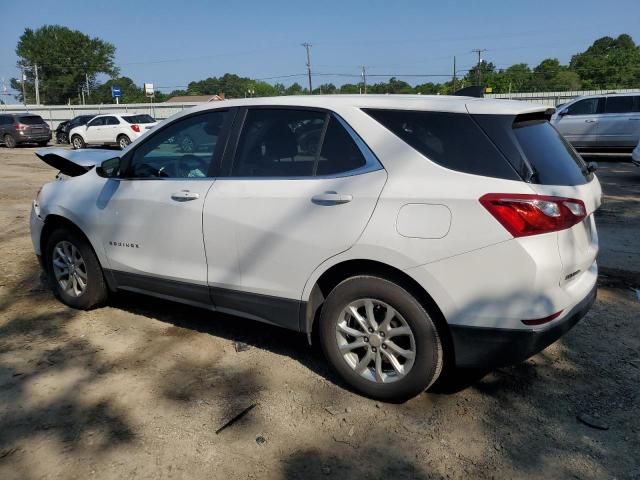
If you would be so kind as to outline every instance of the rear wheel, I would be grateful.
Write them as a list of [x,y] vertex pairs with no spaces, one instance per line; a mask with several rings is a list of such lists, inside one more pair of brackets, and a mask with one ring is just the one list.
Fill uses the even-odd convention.
[[118,146],[122,149],[125,149],[131,142],[131,140],[125,135],[119,135],[117,139]]
[[83,139],[80,135],[74,135],[71,139],[71,143],[73,148],[76,149],[81,149],[85,147],[86,145]]
[[443,359],[442,345],[435,324],[423,306],[409,293],[397,284],[379,277],[369,276],[359,276],[347,279],[333,289],[323,305],[320,319],[319,330],[321,345],[326,358],[341,377],[357,391],[372,398],[388,401],[404,401],[424,391],[436,381],[442,369]]
[[3,138],[4,143],[7,148],[15,148],[17,143],[13,136],[6,134]]
[[105,301],[108,293],[102,270],[98,260],[89,242],[80,234],[72,230],[64,229],[57,229],[48,238],[46,251],[47,271],[54,294],[66,304],[74,308],[83,309],[91,309]]

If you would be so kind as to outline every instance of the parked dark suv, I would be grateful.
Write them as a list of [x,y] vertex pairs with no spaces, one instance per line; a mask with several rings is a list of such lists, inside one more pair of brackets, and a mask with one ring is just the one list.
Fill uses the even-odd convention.
[[40,146],[46,146],[52,136],[51,131],[48,125],[40,116],[26,113],[19,114],[0,114],[0,143],[4,143],[7,148],[15,148],[18,144],[29,143],[36,143]]

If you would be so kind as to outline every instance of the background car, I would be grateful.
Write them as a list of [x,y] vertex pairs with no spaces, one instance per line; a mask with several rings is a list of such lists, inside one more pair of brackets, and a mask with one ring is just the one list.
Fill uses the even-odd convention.
[[635,93],[597,95],[579,97],[557,108],[556,112],[552,117],[551,122],[562,135],[576,148],[608,150],[612,149],[630,151],[640,142],[640,94]]
[[636,164],[635,165],[640,167],[640,142],[635,148],[632,153],[632,163]]
[[73,128],[84,125],[97,115],[93,114],[83,114],[75,117],[69,121],[61,122],[56,129],[55,133],[56,143],[61,144],[69,143],[69,133]]
[[78,126],[70,130],[69,134],[70,142],[74,149],[81,149],[88,145],[116,145],[123,149],[127,147],[130,143],[148,130],[154,127],[158,123],[151,116],[144,114],[118,115],[113,114],[107,114],[94,116],[86,125]]
[[49,126],[40,116],[27,113],[21,114],[0,114],[0,142],[9,148],[13,148],[20,144],[35,143],[41,146],[46,146],[51,138],[51,131]]

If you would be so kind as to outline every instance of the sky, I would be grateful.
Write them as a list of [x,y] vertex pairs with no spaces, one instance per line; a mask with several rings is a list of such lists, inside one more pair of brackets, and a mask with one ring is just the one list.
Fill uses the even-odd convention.
[[587,0],[481,1],[324,0],[320,2],[302,2],[273,0],[232,2],[193,0],[109,1],[65,0],[30,2],[0,0],[3,21],[0,30],[0,90],[3,78],[8,88],[10,78],[19,76],[15,46],[25,28],[37,28],[46,24],[60,24],[110,42],[116,46],[116,62],[123,76],[128,76],[138,84],[149,82],[164,92],[186,87],[188,82],[229,73],[290,85],[295,81],[306,86],[306,55],[302,43],[311,42],[311,60],[315,86],[321,83],[358,83],[362,64],[366,66],[369,83],[386,80],[392,75],[414,84],[450,80],[455,55],[460,76],[478,60],[472,49],[486,49],[482,58],[501,68],[521,62],[534,66],[543,58],[554,57],[567,64],[572,54],[585,50],[596,38],[629,33],[640,44],[640,0],[611,0],[607,2]]

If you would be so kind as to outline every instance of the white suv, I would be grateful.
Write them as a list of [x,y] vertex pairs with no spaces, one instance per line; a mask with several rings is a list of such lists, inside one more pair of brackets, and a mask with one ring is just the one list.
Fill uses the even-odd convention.
[[92,120],[85,124],[74,128],[69,132],[70,143],[74,149],[81,149],[88,145],[117,145],[122,149],[126,148],[129,144],[150,129],[154,127],[157,123],[151,116],[144,114],[135,114],[121,115],[110,114],[95,116]]
[[[521,361],[551,344],[583,317],[595,299],[598,243],[593,214],[602,201],[600,183],[573,149],[547,121],[553,111],[528,103],[456,97],[344,95],[270,98],[226,101],[185,111],[167,120],[122,152],[46,150],[37,153],[44,161],[60,169],[67,180],[45,184],[34,201],[31,219],[32,242],[58,298],[72,307],[88,309],[104,303],[110,291],[130,290],[270,323],[318,337],[328,361],[351,387],[370,397],[387,400],[407,399],[431,386],[444,368],[456,366],[493,367]],[[194,152],[184,152],[175,139],[194,129],[207,133]]]

